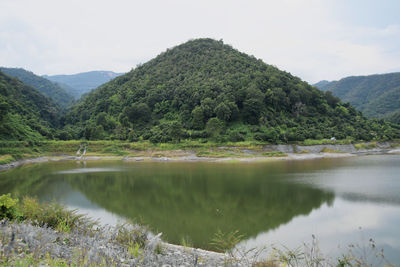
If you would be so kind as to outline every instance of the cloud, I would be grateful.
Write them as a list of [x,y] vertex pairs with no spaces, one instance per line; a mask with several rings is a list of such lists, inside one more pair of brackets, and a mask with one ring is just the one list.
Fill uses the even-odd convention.
[[400,70],[399,37],[399,24],[392,24],[384,26],[358,25],[351,21],[342,20],[338,6],[345,8],[343,1],[294,0],[270,1],[204,0],[200,1],[178,0],[163,1],[159,0],[141,1],[90,1],[12,0],[3,0],[0,4],[0,48],[1,64],[7,66],[23,66],[39,74],[71,73],[96,69],[107,69],[117,71],[128,71],[133,67],[150,59],[166,49],[193,38],[206,37],[221,39],[242,51],[253,55],[311,82],[315,82],[322,79],[337,79],[343,76]]

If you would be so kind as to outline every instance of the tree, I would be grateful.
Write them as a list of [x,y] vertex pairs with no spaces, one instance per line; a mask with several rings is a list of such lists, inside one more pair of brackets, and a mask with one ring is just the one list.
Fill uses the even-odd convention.
[[195,129],[200,130],[204,128],[204,114],[202,108],[199,106],[197,106],[193,109],[192,114],[192,125],[193,129]]
[[207,118],[213,117],[215,108],[216,105],[215,100],[212,99],[208,97],[201,102],[201,107],[203,111],[204,116]]
[[183,134],[183,129],[182,124],[178,121],[174,121],[170,123],[169,128],[169,135],[170,135],[172,140],[176,142],[180,140]]
[[206,131],[208,135],[212,137],[216,137],[222,134],[224,130],[224,124],[222,121],[215,117],[209,119],[206,125]]
[[231,113],[232,113],[228,106],[224,103],[222,102],[215,108],[215,112],[218,118],[219,119],[223,121],[227,122],[229,121],[231,117]]
[[148,122],[151,118],[151,111],[147,104],[145,103],[134,103],[133,105],[125,109],[125,113],[127,116],[130,122],[135,123],[144,123]]

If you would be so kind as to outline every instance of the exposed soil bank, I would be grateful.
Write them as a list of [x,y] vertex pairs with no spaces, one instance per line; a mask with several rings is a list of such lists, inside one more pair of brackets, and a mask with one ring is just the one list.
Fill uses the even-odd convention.
[[[56,161],[75,160],[80,161],[103,160],[121,160],[129,162],[150,161],[181,161],[195,162],[199,161],[206,162],[261,162],[275,160],[303,160],[325,158],[331,158],[346,157],[369,154],[387,154],[400,153],[400,148],[393,147],[393,143],[385,142],[375,144],[373,148],[357,148],[354,144],[338,145],[327,144],[325,145],[312,145],[308,146],[300,145],[265,145],[262,149],[257,151],[246,149],[242,149],[235,147],[218,147],[215,149],[227,152],[233,150],[237,150],[241,153],[237,155],[228,154],[228,156],[218,157],[213,157],[199,156],[193,151],[178,150],[174,151],[164,151],[148,155],[129,157],[107,155],[95,156],[75,156],[63,155],[55,157],[51,157],[45,156],[36,158],[14,161],[8,164],[0,165],[0,171],[10,169],[27,164]],[[287,154],[284,156],[262,156],[266,152],[279,152]]]

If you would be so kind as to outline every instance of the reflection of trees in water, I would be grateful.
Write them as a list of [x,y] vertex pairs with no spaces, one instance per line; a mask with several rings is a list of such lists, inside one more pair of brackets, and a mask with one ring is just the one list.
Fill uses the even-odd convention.
[[0,174],[0,194],[10,193],[15,197],[32,196],[37,198],[42,201],[49,201],[58,200],[71,193],[71,188],[64,180],[65,176],[55,175],[57,171],[84,166],[80,163],[74,162],[55,162],[51,163],[45,163],[26,165],[17,168]]
[[[219,229],[225,232],[239,230],[248,237],[256,235],[261,232],[273,229],[289,221],[295,216],[309,213],[313,208],[317,208],[323,203],[333,201],[335,195],[305,185],[290,183],[281,178],[284,173],[298,171],[298,164],[286,163],[265,165],[261,164],[251,165],[247,164],[239,165],[218,164],[156,163],[129,165],[129,171],[101,173],[86,173],[54,175],[56,171],[83,167],[71,162],[60,164],[43,164],[21,168],[1,176],[0,183],[1,193],[11,192],[15,196],[34,195],[47,202],[53,198],[60,199],[66,194],[70,194],[71,187],[83,193],[88,199],[110,211],[125,217],[141,219],[155,231],[163,232],[168,241],[176,243],[184,236],[188,236],[196,246],[207,247],[212,236]],[[97,166],[101,163],[92,163],[88,166]],[[305,164],[303,168],[308,169],[312,166]]]
[[[239,230],[248,237],[256,235],[260,232],[273,229],[289,221],[296,215],[307,214],[324,203],[333,201],[335,195],[308,186],[283,182],[276,175],[277,171],[272,169],[246,168],[242,170],[210,165],[199,167],[180,165],[155,165],[151,168],[139,169],[132,173],[126,172],[77,175],[69,175],[68,180],[72,187],[84,193],[88,199],[112,212],[128,218],[140,218],[153,229],[163,233],[170,242],[179,242],[182,236],[189,236],[196,246],[207,247],[212,236],[219,228],[224,232]],[[271,171],[271,175],[266,175],[265,171]]]

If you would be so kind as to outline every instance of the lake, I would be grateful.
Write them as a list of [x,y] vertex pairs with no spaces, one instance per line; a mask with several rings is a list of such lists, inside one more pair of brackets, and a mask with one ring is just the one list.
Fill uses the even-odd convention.
[[55,200],[99,220],[104,224],[117,224],[119,220],[127,218],[148,225],[153,232],[162,232],[163,239],[169,242],[179,244],[185,239],[195,246],[207,249],[211,248],[210,241],[219,229],[225,233],[237,230],[246,237],[240,245],[249,248],[266,245],[285,246],[291,248],[302,246],[303,242],[311,243],[311,236],[315,235],[324,254],[335,257],[350,244],[358,244],[362,247],[368,246],[368,241],[371,237],[380,248],[384,248],[385,256],[393,263],[400,263],[400,155],[370,155],[347,158],[323,159],[296,161],[278,161],[259,163],[156,162],[89,161],[85,162],[67,161],[26,165],[0,174],[0,193],[12,193],[14,197],[33,196],[44,202]]

